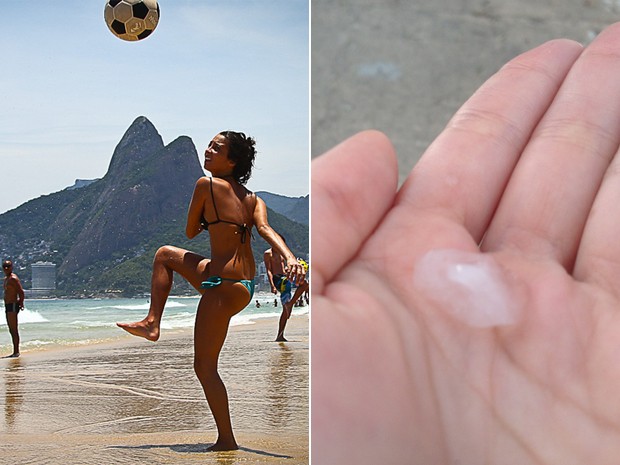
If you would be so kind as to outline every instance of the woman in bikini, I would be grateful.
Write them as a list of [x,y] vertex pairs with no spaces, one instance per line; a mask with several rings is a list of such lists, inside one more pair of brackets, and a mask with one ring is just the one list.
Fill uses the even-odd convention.
[[230,319],[251,302],[254,290],[255,263],[250,243],[252,226],[273,247],[286,258],[287,273],[291,279],[303,279],[306,271],[267,221],[267,209],[264,202],[243,186],[250,177],[255,155],[255,141],[241,133],[226,131],[216,135],[206,149],[204,166],[213,176],[198,179],[189,208],[186,233],[190,240],[206,229],[210,233],[211,259],[170,245],[162,247],[156,253],[153,266],[150,309],[145,319],[134,323],[117,323],[120,327],[132,334],[155,342],[159,338],[161,317],[172,285],[173,272],[177,272],[202,294],[198,307],[194,335],[194,369],[203,388],[218,429],[218,440],[209,450],[232,450],[238,448],[232,429],[226,389],[217,371],[218,357],[228,331]]

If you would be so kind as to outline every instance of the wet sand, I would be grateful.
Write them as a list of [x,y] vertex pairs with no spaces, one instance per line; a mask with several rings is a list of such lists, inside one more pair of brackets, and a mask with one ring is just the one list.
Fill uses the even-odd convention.
[[120,342],[24,354],[20,359],[0,359],[0,428],[0,456],[18,464],[100,464],[104,463],[201,464],[235,465],[240,464],[308,464],[308,398],[309,346],[308,315],[292,316],[287,327],[287,343],[273,343],[278,319],[266,319],[255,324],[231,328],[220,358],[220,373],[228,389],[233,423],[240,450],[231,452],[204,452],[216,440],[216,429],[202,390],[192,370],[192,333],[163,334],[159,342],[154,343],[130,337]]

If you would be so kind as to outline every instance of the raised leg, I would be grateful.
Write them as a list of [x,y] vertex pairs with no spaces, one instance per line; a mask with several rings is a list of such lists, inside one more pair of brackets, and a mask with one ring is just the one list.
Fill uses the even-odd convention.
[[151,301],[148,314],[143,320],[132,323],[117,323],[118,326],[132,334],[153,341],[158,340],[160,333],[160,325],[165,305],[171,289],[173,280],[173,272],[179,273],[200,293],[204,292],[200,287],[202,281],[207,277],[209,260],[192,252],[172,246],[163,246],[156,252],[153,264],[151,287]]
[[309,284],[306,280],[299,286],[298,286],[292,298],[288,303],[287,301],[287,305],[289,305],[290,310],[288,315],[290,318],[291,311],[295,304],[301,297],[309,288]]

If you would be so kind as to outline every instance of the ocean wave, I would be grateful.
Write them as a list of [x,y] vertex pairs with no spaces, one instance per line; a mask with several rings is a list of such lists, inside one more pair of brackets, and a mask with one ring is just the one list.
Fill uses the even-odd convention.
[[[108,310],[112,309],[119,310],[143,310],[148,311],[150,307],[150,303],[148,302],[138,304],[128,304],[110,305],[106,305],[91,307],[87,307],[86,310]],[[174,308],[187,307],[188,305],[184,303],[172,301],[168,301],[165,306],[165,308]]]
[[[21,347],[37,350],[45,347],[54,346],[79,346],[90,345],[119,339],[115,337],[103,337],[101,338],[66,339],[56,338],[47,340],[43,339],[38,339],[22,342]],[[5,346],[0,345],[0,348],[10,348],[9,344]]]
[[259,320],[259,319],[279,317],[281,312],[268,312],[266,313],[247,313],[245,314],[241,313],[236,315],[232,317],[231,322],[231,326],[245,325],[250,324],[254,324],[254,320]]
[[66,325],[78,329],[88,329],[106,327],[104,328],[111,327],[115,327],[115,322],[110,321],[96,320],[92,321],[82,320],[76,320],[68,323]]
[[20,344],[23,347],[37,347],[55,344],[56,343],[52,341],[38,340],[33,340],[31,341],[27,341]]
[[305,315],[309,314],[310,310],[310,307],[307,305],[303,307],[295,307],[293,310],[292,315]]
[[[38,323],[49,322],[49,320],[44,317],[36,311],[29,310],[26,308],[19,312],[18,316],[18,320],[19,324]],[[0,326],[6,326],[6,320],[0,322]]]
[[[127,305],[117,305],[106,307],[107,308],[111,308],[123,310],[149,310],[150,306],[148,302],[143,304]],[[165,306],[165,308],[171,308],[186,307],[186,305],[182,303],[173,301],[168,301]]]
[[195,320],[195,313],[185,312],[173,315],[166,317],[165,315],[161,323],[161,329],[177,329],[184,328],[193,327]]
[[[100,302],[86,301],[28,302],[30,308],[19,313],[19,324],[27,324],[22,333],[22,345],[33,350],[47,350],[51,345],[67,346],[87,344],[124,337],[126,333],[114,325],[118,321],[135,321],[145,316],[148,310],[146,299],[120,299]],[[187,331],[194,327],[197,307],[197,299],[187,299],[183,301],[169,301],[167,307],[173,307],[163,313],[162,329],[169,331]],[[261,308],[256,308],[253,301],[241,312],[232,318],[230,326],[250,325],[265,319],[273,319],[276,326],[282,307],[275,308],[271,305],[261,305]],[[10,338],[4,318],[0,318],[0,352],[10,350]],[[293,316],[309,314],[309,306],[293,309]],[[263,296],[271,300],[269,293]]]

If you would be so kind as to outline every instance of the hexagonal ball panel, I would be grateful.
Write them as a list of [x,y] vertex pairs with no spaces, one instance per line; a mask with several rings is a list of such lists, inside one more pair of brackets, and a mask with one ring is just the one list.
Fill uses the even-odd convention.
[[157,26],[159,18],[159,16],[156,10],[149,10],[149,12],[145,19],[145,23],[147,24],[149,28],[153,29]]
[[110,4],[106,4],[106,6],[104,10],[104,17],[106,24],[110,25],[114,19],[113,8]]
[[131,20],[125,23],[125,26],[128,34],[134,35],[138,35],[146,29],[146,25],[144,21],[140,19],[134,18],[131,19]]
[[122,22],[126,22],[132,18],[133,14],[132,6],[125,2],[126,1],[121,1],[114,9],[114,16],[117,20]]

